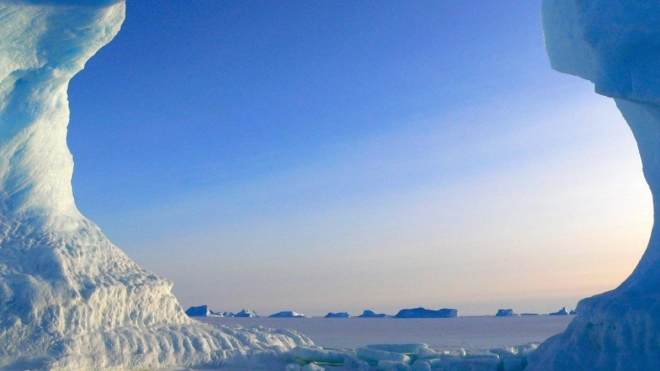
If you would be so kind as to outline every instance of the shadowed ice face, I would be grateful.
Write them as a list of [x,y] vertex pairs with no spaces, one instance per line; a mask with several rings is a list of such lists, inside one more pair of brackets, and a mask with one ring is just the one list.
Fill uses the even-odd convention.
[[19,224],[28,220],[32,228],[53,231],[71,231],[77,229],[82,217],[75,206],[71,184],[73,162],[66,140],[69,111],[66,91],[71,78],[84,67],[85,62],[114,37],[124,19],[125,4],[122,0],[111,6],[88,6],[92,4],[105,4],[108,0],[87,2],[87,6],[73,6],[73,1],[68,0],[67,5],[23,6],[2,0],[0,6],[0,83],[0,190],[0,215]]
[[579,76],[591,80],[599,94],[633,101],[660,104],[660,14],[660,2],[644,0],[544,0],[543,5],[543,18],[546,46],[553,68],[559,71]]

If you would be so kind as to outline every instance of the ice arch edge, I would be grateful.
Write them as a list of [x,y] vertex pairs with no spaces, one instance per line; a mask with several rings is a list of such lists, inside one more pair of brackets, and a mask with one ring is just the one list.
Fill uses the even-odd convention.
[[0,0],[0,368],[54,370],[155,369],[174,366],[215,367],[233,363],[256,368],[264,362],[282,362],[281,355],[297,345],[310,345],[310,339],[291,331],[229,327],[217,328],[188,319],[171,291],[171,283],[138,266],[107,239],[96,225],[80,214],[75,205],[71,184],[73,161],[66,142],[69,113],[67,90],[70,80],[98,50],[113,39],[125,18],[125,2],[113,0]]
[[613,98],[635,137],[642,162],[644,175],[652,193],[654,210],[654,223],[647,249],[633,273],[618,287],[611,291],[579,301],[576,317],[564,333],[552,337],[542,344],[531,356],[526,371],[596,371],[640,371],[660,369],[660,228],[659,224],[660,200],[660,3],[655,1],[634,0],[543,0],[542,17],[547,50],[553,69],[584,78],[594,83],[596,92]]

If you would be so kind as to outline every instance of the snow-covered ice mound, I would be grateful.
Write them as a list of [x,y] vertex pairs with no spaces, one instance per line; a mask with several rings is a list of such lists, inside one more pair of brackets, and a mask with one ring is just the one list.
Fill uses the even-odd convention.
[[596,92],[613,98],[628,123],[637,142],[643,165],[644,174],[653,195],[655,221],[647,250],[631,276],[616,289],[581,301],[577,309],[577,316],[565,332],[547,340],[530,357],[529,371],[617,370],[624,371],[660,370],[660,226],[659,222],[660,204],[660,2],[655,0],[544,0],[542,14],[547,50],[554,69],[582,77],[594,83]]
[[81,215],[75,206],[71,184],[73,161],[66,142],[69,115],[67,89],[70,79],[84,67],[85,62],[116,35],[124,19],[125,2],[116,0],[0,0],[0,368],[25,369],[150,369],[175,366],[193,366],[216,367],[221,364],[257,365],[261,362],[283,362],[280,356],[296,346],[312,345],[310,339],[291,331],[228,327],[218,328],[189,319],[171,292],[171,283],[141,268],[107,240],[98,227]]

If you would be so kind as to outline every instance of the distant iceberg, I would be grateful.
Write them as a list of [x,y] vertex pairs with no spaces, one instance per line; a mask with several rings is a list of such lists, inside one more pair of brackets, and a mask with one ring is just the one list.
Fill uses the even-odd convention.
[[254,317],[258,317],[258,314],[254,311],[250,309],[246,308],[244,309],[243,309],[234,315],[236,317],[249,318]]
[[563,308],[556,312],[552,312],[548,314],[551,316],[558,316],[569,315],[569,313],[564,306]]
[[357,317],[362,318],[384,318],[389,316],[386,314],[378,314],[370,310],[364,310],[362,314]]
[[212,312],[209,309],[207,305],[203,305],[201,306],[197,306],[189,307],[185,312],[185,314],[191,317],[208,317],[212,316]]
[[351,316],[346,312],[342,312],[334,313],[330,312],[323,318],[350,318]]
[[223,311],[225,312],[213,311],[211,309],[209,317],[210,317],[231,318],[236,316],[236,314],[232,312]]
[[498,317],[506,317],[517,316],[517,314],[512,310],[514,309],[499,309],[495,316]]
[[269,316],[269,317],[274,318],[305,318],[305,315],[303,314],[291,311],[282,311],[277,313],[276,313]]
[[454,309],[449,309],[445,308],[437,310],[432,310],[420,307],[419,308],[409,309],[403,309],[398,312],[393,318],[454,318],[458,317],[458,310]]
[[254,317],[258,317],[257,313],[250,309],[243,309],[237,313],[229,312],[218,312],[210,310],[206,304],[201,306],[193,306],[188,308],[185,312],[188,316],[193,317],[241,317],[245,318]]

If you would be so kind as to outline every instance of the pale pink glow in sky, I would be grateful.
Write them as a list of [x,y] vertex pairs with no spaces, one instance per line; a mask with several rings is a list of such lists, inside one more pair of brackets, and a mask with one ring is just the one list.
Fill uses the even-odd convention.
[[[404,307],[458,307],[462,314],[489,314],[500,307],[512,307],[521,312],[547,312],[566,306],[572,309],[579,299],[616,287],[633,269],[645,248],[652,221],[651,200],[631,133],[611,101],[595,95],[586,95],[577,101],[549,109],[540,116],[533,109],[487,116],[488,108],[481,112],[458,112],[438,120],[492,120],[492,133],[466,133],[475,137],[471,144],[442,142],[443,134],[425,123],[406,132],[357,142],[339,159],[319,169],[311,165],[297,170],[299,184],[255,183],[267,199],[269,193],[313,187],[320,177],[343,177],[342,170],[358,162],[389,155],[402,163],[401,168],[436,168],[435,181],[423,189],[395,191],[309,210],[272,211],[253,219],[250,224],[221,221],[203,230],[192,228],[189,234],[169,236],[166,231],[161,241],[139,242],[146,245],[157,244],[177,265],[165,264],[137,255],[137,261],[175,281],[197,280],[194,290],[174,286],[174,291],[184,306],[206,304],[217,310],[237,310],[246,306],[265,314],[282,310],[294,310],[311,315],[323,315],[329,311],[347,311],[358,315],[364,308],[393,313]],[[224,206],[222,201],[233,197],[217,189],[220,195],[203,194],[181,200],[172,210],[157,210],[140,216],[139,223],[177,223],[172,215],[190,215],[192,224]],[[477,150],[495,158],[516,146],[533,148],[537,142],[551,148],[534,157],[514,159],[468,176],[447,178],[443,171],[467,161]],[[371,175],[392,172],[395,176],[400,169],[384,168],[375,163]],[[408,151],[392,154],[389,140]],[[507,120],[528,123],[516,126],[507,125]],[[359,181],[359,173],[345,181]]]

